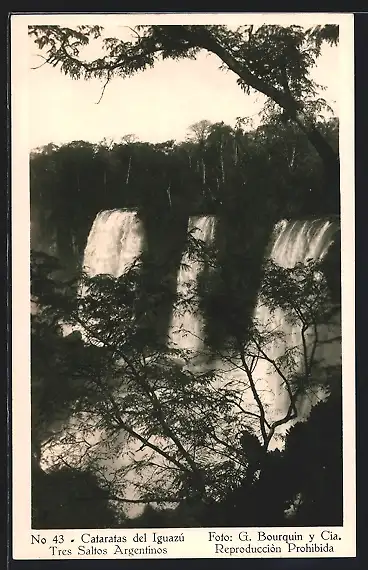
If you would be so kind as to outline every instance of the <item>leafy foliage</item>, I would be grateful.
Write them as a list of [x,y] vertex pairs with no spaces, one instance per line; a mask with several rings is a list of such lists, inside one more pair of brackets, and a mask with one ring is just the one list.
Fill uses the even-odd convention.
[[[178,241],[183,240],[179,232],[184,225],[170,223],[174,218],[183,219],[190,214],[215,213],[220,217],[233,220],[228,225],[233,227],[238,212],[242,210],[250,236],[258,232],[254,211],[264,217],[264,226],[271,228],[280,217],[332,214],[328,193],[323,193],[323,175],[317,156],[304,136],[290,123],[283,124],[276,119],[252,131],[245,125],[235,129],[223,124],[204,125],[206,131],[200,141],[189,139],[182,143],[168,142],[153,145],[130,140],[110,145],[105,142],[94,145],[79,140],[57,148],[48,146],[33,153],[31,160],[32,245],[34,249],[41,249],[60,258],[64,266],[75,268],[81,260],[90,228],[97,213],[101,210],[116,208],[138,208],[152,244],[160,233],[160,226],[178,234]],[[336,120],[319,126],[331,144],[336,146],[337,136]],[[160,220],[155,229],[148,230],[155,220]]]
[[[129,525],[123,513],[131,505],[147,505],[140,524],[204,524],[275,525],[285,523],[286,507],[302,499],[297,515],[303,524],[321,524],[315,508],[327,492],[325,467],[334,475],[334,491],[339,492],[340,459],[335,452],[328,456],[325,446],[316,451],[315,487],[300,470],[291,483],[300,450],[306,450],[323,422],[331,420],[331,437],[338,443],[337,424],[342,425],[331,398],[330,417],[315,409],[311,421],[289,431],[284,453],[270,449],[300,415],[301,400],[323,384],[326,396],[338,382],[335,370],[323,369],[318,357],[319,325],[328,325],[334,309],[320,265],[313,262],[288,269],[262,262],[275,220],[294,215],[339,212],[336,208],[337,123],[322,121],[321,112],[325,105],[309,75],[324,42],[338,43],[338,27],[326,26],[305,30],[297,26],[245,26],[236,30],[221,26],[137,26],[131,39],[105,38],[100,26],[80,26],[75,30],[58,26],[31,26],[29,32],[49,63],[74,79],[103,78],[106,86],[115,74],[125,78],[153,66],[160,59],[194,58],[203,49],[219,57],[223,69],[234,71],[243,90],[261,92],[267,97],[264,123],[254,130],[240,117],[235,128],[203,121],[191,126],[186,142],[167,141],[153,146],[125,136],[119,144],[74,142],[58,148],[51,144],[31,155],[33,244],[37,250],[52,242],[57,256],[67,263],[74,255],[80,262],[89,229],[99,209],[137,207],[146,231],[145,254],[135,261],[121,277],[78,275],[70,282],[46,254],[32,255],[32,294],[36,305],[32,321],[33,460],[35,464],[33,516],[38,525],[73,526],[65,509],[57,522],[39,511],[42,480],[69,504],[61,479],[78,493],[85,483],[104,508],[88,511],[98,526]],[[208,340],[200,359],[154,332],[163,303],[177,310],[210,313],[223,307],[230,309],[221,319],[225,330],[219,343]],[[220,221],[219,237],[209,250],[193,236],[184,237],[188,214],[216,212]],[[172,284],[184,251],[189,263],[204,265],[203,279],[175,298]],[[271,316],[282,310],[297,340],[291,345],[288,337],[252,311],[260,289],[260,301]],[[259,364],[265,377],[276,378],[285,402],[280,411],[276,404],[275,391],[261,383]],[[165,242],[165,253],[171,252],[175,261],[167,268],[159,252],[176,222],[175,248]],[[91,40],[101,43],[106,55],[91,61],[84,58]],[[323,523],[339,522],[342,514],[332,508]],[[326,189],[320,157],[332,184]],[[120,518],[104,507],[113,505]],[[152,505],[164,507],[159,514]]]
[[96,476],[92,473],[64,468],[47,474],[40,470],[33,473],[32,482],[32,526],[37,529],[70,528],[111,528],[121,523],[115,511],[108,502],[109,494],[99,486]]
[[[338,39],[338,26],[330,25],[306,30],[299,26],[287,27],[264,25],[256,29],[251,26],[244,26],[235,30],[222,26],[177,25],[173,26],[138,26],[132,30],[133,38],[127,41],[119,38],[102,38],[103,28],[82,26],[75,30],[54,26],[29,26],[29,33],[41,50],[46,50],[45,63],[60,67],[61,71],[75,79],[105,78],[106,82],[104,89],[114,75],[127,77],[151,67],[160,59],[194,58],[202,49],[220,58],[222,68],[234,72],[238,77],[237,82],[245,92],[255,91],[266,95],[268,110],[282,109],[285,118],[294,122],[308,138],[319,154],[334,189],[335,201],[338,201],[338,157],[318,128],[315,113],[326,103],[322,98],[315,101],[318,86],[311,79],[309,73],[321,52],[322,42],[336,44]],[[81,52],[91,39],[101,39],[106,55],[91,61],[83,60]]]
[[[146,323],[154,316],[156,299],[143,290],[141,259],[137,259],[121,277],[82,275],[77,288],[71,296],[70,289],[56,286],[52,295],[48,271],[35,268],[35,288],[46,292],[38,319],[54,314],[55,327],[61,321],[79,332],[76,339],[56,335],[53,349],[40,342],[40,328],[33,329],[32,349],[39,367],[33,377],[40,395],[34,405],[41,410],[48,409],[48,402],[61,406],[64,415],[55,430],[55,407],[43,421],[43,430],[33,428],[33,436],[42,447],[42,464],[92,471],[115,506],[133,504],[182,505],[190,519],[194,505],[202,505],[195,516],[197,521],[242,486],[256,485],[260,474],[265,473],[268,449],[279,429],[298,417],[298,398],[319,380],[314,347],[318,339],[303,343],[275,358],[268,347],[284,339],[281,333],[254,319],[245,336],[235,327],[230,344],[216,355],[225,367],[196,368],[193,352],[168,343],[165,347],[147,334]],[[292,321],[300,330],[302,340],[306,324],[321,322],[327,318],[328,298],[325,293],[323,280],[315,280],[316,268],[310,264],[293,270],[282,270],[272,264],[265,272],[262,294],[271,311],[278,307],[293,313]],[[268,395],[259,388],[255,364],[264,359],[278,377],[289,402],[281,416],[273,407]],[[216,253],[191,237],[189,259],[204,259],[215,267],[212,257]],[[191,308],[198,304],[198,290],[189,290]],[[39,362],[46,349],[52,359]],[[65,397],[60,389],[64,383],[67,388]]]
[[[200,49],[205,49],[218,55],[223,60],[223,66],[231,67],[225,57],[233,58],[240,67],[247,71],[249,82],[240,77],[239,82],[246,90],[253,87],[251,77],[262,79],[265,83],[281,91],[288,91],[299,100],[307,93],[313,94],[315,86],[308,77],[309,71],[320,54],[322,42],[326,41],[336,45],[338,38],[338,26],[330,25],[320,26],[307,30],[299,26],[284,27],[273,25],[264,25],[256,29],[252,26],[242,26],[235,30],[220,25],[204,26],[188,25],[148,26],[136,26],[132,40],[126,41],[119,38],[103,38],[103,29],[99,26],[79,26],[75,30],[58,26],[30,26],[29,32],[40,49],[47,48],[47,60],[52,66],[60,65],[62,71],[74,78],[110,77],[114,74],[123,76],[129,76],[148,67],[152,67],[159,58],[179,59],[185,57],[194,58]],[[107,52],[105,56],[89,62],[80,59],[80,50],[98,37],[103,39],[103,48]]]

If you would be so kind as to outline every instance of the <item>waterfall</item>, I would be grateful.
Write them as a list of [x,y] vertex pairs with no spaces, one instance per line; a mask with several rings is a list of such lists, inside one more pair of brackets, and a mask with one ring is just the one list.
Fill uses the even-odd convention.
[[[275,226],[268,250],[267,256],[283,268],[291,268],[300,262],[304,263],[311,259],[316,261],[323,259],[333,242],[339,227],[337,223],[324,219],[290,221],[282,220]],[[281,378],[272,364],[259,357],[253,364],[252,377],[269,421],[273,422],[285,416],[289,406],[290,398]],[[254,312],[254,320],[258,329],[273,330],[279,332],[282,337],[274,340],[267,346],[267,356],[274,361],[284,355],[286,350],[301,347],[302,343],[301,332],[301,325],[291,325],[282,309],[278,308],[273,312],[259,300]],[[215,366],[221,384],[226,378],[226,385],[236,389],[242,406],[252,413],[259,414],[259,409],[251,391],[238,350],[227,349],[215,361]],[[315,353],[315,360],[325,361],[328,365],[340,364],[341,360],[341,341],[331,342],[332,338],[338,338],[341,332],[340,315],[336,315],[335,320],[332,324],[318,326],[319,343]],[[298,421],[307,419],[312,406],[325,397],[326,393],[322,387],[307,392],[297,400]],[[283,446],[283,439],[278,437],[284,434],[291,424],[289,422],[279,427],[269,449]],[[251,427],[259,434],[259,423],[256,419]],[[296,365],[302,366],[302,355],[300,350],[300,356],[296,356]],[[310,340],[307,335],[307,345]]]
[[282,266],[291,268],[299,262],[305,262],[309,259],[317,260],[322,259],[327,252],[334,239],[335,234],[338,228],[336,223],[323,219],[316,219],[318,220],[290,221],[283,220],[276,225],[273,235],[272,244],[270,255],[271,259]]
[[[108,274],[119,277],[141,252],[143,244],[143,233],[141,224],[135,212],[119,210],[111,210],[98,213],[91,229],[85,251],[83,264],[87,275]],[[327,252],[338,230],[338,223],[324,220],[284,221],[277,223],[269,245],[268,257],[284,267],[292,267],[299,262],[305,262],[310,258],[315,260],[322,259]],[[192,356],[199,356],[205,351],[204,321],[193,306],[183,306],[179,303],[173,314],[169,335],[170,344],[190,352]],[[152,450],[143,449],[142,443],[126,434],[121,434],[121,448],[125,450],[108,464],[109,470],[126,468],[126,486],[124,490],[125,498],[134,499],[139,498],[133,479],[134,473],[128,467],[145,458],[148,464]],[[287,395],[285,389],[263,361],[259,361],[254,370],[258,390],[266,404],[273,408],[273,418],[285,413],[287,405]],[[177,290],[179,298],[188,294],[188,289],[192,289],[204,269],[202,262],[192,260],[185,255],[177,277]],[[192,233],[194,238],[203,241],[207,246],[213,243],[216,225],[216,219],[212,216],[191,217],[188,224],[188,232]],[[282,310],[278,310],[272,314],[273,325],[283,330],[287,336],[287,340],[282,344],[276,344],[270,348],[272,357],[276,358],[285,350],[285,346],[291,346],[298,342],[298,330],[288,323]],[[236,383],[244,386],[244,370],[228,365],[225,360],[219,361],[214,365],[219,372],[220,383],[229,385],[233,376]],[[329,362],[341,360],[341,351],[340,342],[328,347],[328,355],[326,349],[322,347],[323,355]],[[269,310],[259,302],[255,310],[255,317],[263,324],[267,323],[271,316]],[[152,482],[156,476],[154,470],[147,465],[140,475],[143,480]],[[135,517],[142,513],[143,507],[136,505],[123,507],[128,516]],[[302,415],[306,418],[313,403],[304,399],[299,405]],[[250,411],[255,404],[248,389],[243,402]],[[161,473],[159,467],[166,462],[159,454],[155,459],[158,481]],[[328,339],[332,333],[331,329],[322,327],[321,337]],[[48,467],[58,459],[49,455],[49,461],[45,458],[44,465]],[[91,439],[95,440],[99,436],[97,427],[91,433]],[[76,429],[78,419],[72,418],[70,424],[72,429]],[[340,323],[337,317],[336,330],[339,330]],[[68,450],[59,452],[68,457]],[[100,460],[101,466],[106,467],[104,460]],[[200,358],[193,360],[200,365]],[[171,484],[167,476],[168,489]],[[160,440],[156,438],[156,443],[160,445]],[[323,397],[323,393],[316,396]]]
[[[204,324],[203,319],[198,312],[198,307],[194,307],[192,303],[190,307],[186,306],[182,309],[178,306],[174,308],[173,316],[169,334],[170,344],[189,351],[193,354],[199,355],[204,348],[204,340],[203,336]],[[178,297],[186,299],[193,287],[198,281],[200,274],[203,269],[203,263],[191,260],[189,254],[184,254],[177,278],[177,289]],[[207,247],[213,243],[215,231],[215,218],[212,216],[198,216],[189,218],[188,231],[196,240],[201,240]]]
[[[118,277],[123,274],[140,254],[142,250],[143,234],[141,223],[134,211],[113,209],[99,212],[94,221],[88,237],[83,259],[83,269],[88,276],[93,277],[97,275],[106,274]],[[62,323],[64,337],[76,330],[80,332],[84,340],[87,340],[84,331],[80,325],[72,327],[68,324]],[[83,285],[81,290],[83,294]]]
[[90,277],[100,274],[109,274],[117,277],[121,276],[124,272],[142,251],[143,234],[141,224],[135,212],[123,210],[109,210],[100,212],[95,219],[90,232],[85,250],[83,265],[85,271]]
[[[323,259],[333,242],[339,228],[338,223],[323,219],[291,221],[283,220],[277,224],[273,233],[269,256],[273,261],[285,268],[291,268],[301,262],[305,263],[310,259],[317,261]],[[300,325],[293,325],[289,323],[282,309],[278,308],[271,314],[268,308],[258,303],[255,314],[262,326],[272,319],[272,326],[282,331],[285,336],[284,341],[276,343],[271,347],[269,354],[274,360],[284,354],[286,349],[301,344]],[[262,380],[266,379],[269,392],[269,400],[274,402],[274,412],[276,416],[285,413],[289,400],[286,390],[280,383],[280,379],[268,364],[263,361],[258,361],[253,375]],[[341,360],[341,345],[339,341],[322,347],[322,342],[339,335],[340,331],[340,316],[337,316],[333,325],[319,325],[319,341],[320,345],[315,356],[316,360],[323,359],[329,364],[338,364]],[[304,419],[309,415],[311,407],[326,395],[321,387],[319,390],[305,394],[297,404],[299,419]]]

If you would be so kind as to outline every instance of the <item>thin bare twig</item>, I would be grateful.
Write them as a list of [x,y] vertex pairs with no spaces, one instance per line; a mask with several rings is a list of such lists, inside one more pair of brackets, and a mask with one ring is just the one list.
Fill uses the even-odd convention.
[[140,41],[142,38],[138,32],[133,28],[129,26],[124,26],[133,32],[138,38]]
[[112,76],[108,75],[107,79],[102,89],[101,95],[99,99],[96,104],[98,105],[101,101],[103,97],[107,86],[110,81],[111,77]]
[[45,58],[44,56],[40,54],[36,54],[37,56],[44,60],[44,61],[41,65],[33,67],[31,67],[31,70],[35,70],[39,69],[48,63],[49,63],[50,59],[50,56],[49,58]]

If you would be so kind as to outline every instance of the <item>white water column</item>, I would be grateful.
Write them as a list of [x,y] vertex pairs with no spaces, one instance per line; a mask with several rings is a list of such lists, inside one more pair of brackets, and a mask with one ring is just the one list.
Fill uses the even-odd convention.
[[[173,308],[173,315],[169,335],[169,340],[171,345],[180,349],[185,350],[192,356],[199,357],[204,350],[204,324],[203,319],[198,312],[198,308],[191,303],[189,307],[180,307],[180,299],[178,305]],[[186,254],[184,254],[177,278],[177,292],[179,298],[187,298],[197,283],[201,272],[204,267],[200,261],[194,261]],[[213,216],[197,216],[189,218],[188,231],[197,240],[202,241],[206,246],[210,246],[214,241],[216,220]]]
[[[333,242],[339,227],[337,223],[324,219],[308,220],[289,221],[283,220],[276,225],[270,246],[269,258],[281,266],[287,268],[292,268],[298,263],[305,263],[310,259],[317,261],[324,258]],[[269,415],[273,421],[284,415],[289,405],[289,398],[280,378],[271,365],[263,360],[259,360],[255,368],[254,373],[258,389],[262,395],[262,398],[269,410]],[[271,314],[268,308],[259,303],[254,314],[261,326],[271,322],[272,329],[279,330],[283,335],[285,340],[279,340],[267,349],[268,355],[275,360],[284,354],[286,349],[293,347],[300,347],[302,343],[300,325],[292,325],[286,318],[284,311],[279,308]],[[329,344],[320,343],[340,335],[340,315],[337,315],[334,324],[318,326],[319,343],[315,356],[316,360],[321,359],[330,365],[341,363],[341,344],[339,340]],[[321,388],[303,396],[297,403],[299,418],[303,420],[308,417],[312,406],[326,397],[325,391]],[[284,425],[280,432],[286,430]]]
[[[143,244],[143,235],[142,226],[135,212],[120,210],[111,210],[98,213],[90,232],[84,256],[84,269],[88,275],[109,274],[117,277],[121,275],[141,252]],[[338,227],[336,223],[324,220],[292,221],[283,221],[276,225],[270,245],[270,257],[277,263],[285,267],[292,267],[299,262],[304,262],[308,259],[321,259],[328,251]],[[205,350],[203,334],[204,323],[194,308],[174,311],[169,337],[172,344],[190,352],[193,356],[201,353]],[[273,410],[275,416],[284,411],[286,403],[285,392],[279,381],[263,363],[259,362],[254,373],[257,380],[257,388]],[[214,240],[216,221],[213,216],[200,216],[191,218],[188,225],[188,231],[194,231],[193,236],[209,246]],[[199,262],[192,262],[184,256],[183,265],[179,272],[177,280],[178,293],[185,295],[197,280],[204,266]],[[112,471],[116,467],[132,463],[150,452],[139,450],[140,444],[129,439],[129,443],[124,452],[110,467]],[[286,320],[283,312],[279,310],[272,317],[274,325],[280,327],[287,335],[289,345],[296,342],[296,332]],[[267,323],[271,316],[267,309],[258,304],[255,315],[260,322]],[[237,373],[223,362],[218,362],[218,368],[224,372],[223,378],[226,383]],[[125,490],[125,497],[130,498],[138,498],[133,479]],[[338,343],[327,358],[341,359],[341,349]],[[126,508],[126,513],[134,518],[143,510],[138,505],[130,509]],[[271,349],[274,359],[281,354],[286,346],[275,345]],[[141,475],[143,480],[148,481],[155,476],[152,470],[148,469]],[[58,460],[49,455],[44,460],[44,468],[49,467]],[[96,431],[90,430],[93,441],[100,436]],[[60,446],[59,450],[68,460],[68,450],[62,451]],[[77,418],[72,418],[70,424],[77,426]],[[248,409],[253,405],[251,401],[244,401]],[[323,332],[327,338],[332,332],[327,330]],[[244,372],[240,373],[244,380]],[[306,416],[308,405],[304,411]]]
[[109,274],[115,277],[120,277],[131,264],[142,252],[143,236],[142,224],[135,211],[119,210],[116,209],[99,212],[96,217],[89,234],[87,243],[84,254],[83,267],[87,274],[92,277],[99,274]]

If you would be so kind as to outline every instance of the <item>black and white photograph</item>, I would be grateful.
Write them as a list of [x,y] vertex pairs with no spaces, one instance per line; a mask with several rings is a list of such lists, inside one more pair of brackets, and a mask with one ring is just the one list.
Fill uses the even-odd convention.
[[[353,218],[354,200],[352,113],[353,79],[352,16],[345,14],[61,14],[13,16],[13,281],[13,375],[13,505],[14,543],[41,558],[286,557],[354,556],[355,479]],[[18,537],[17,524],[29,533]]]

